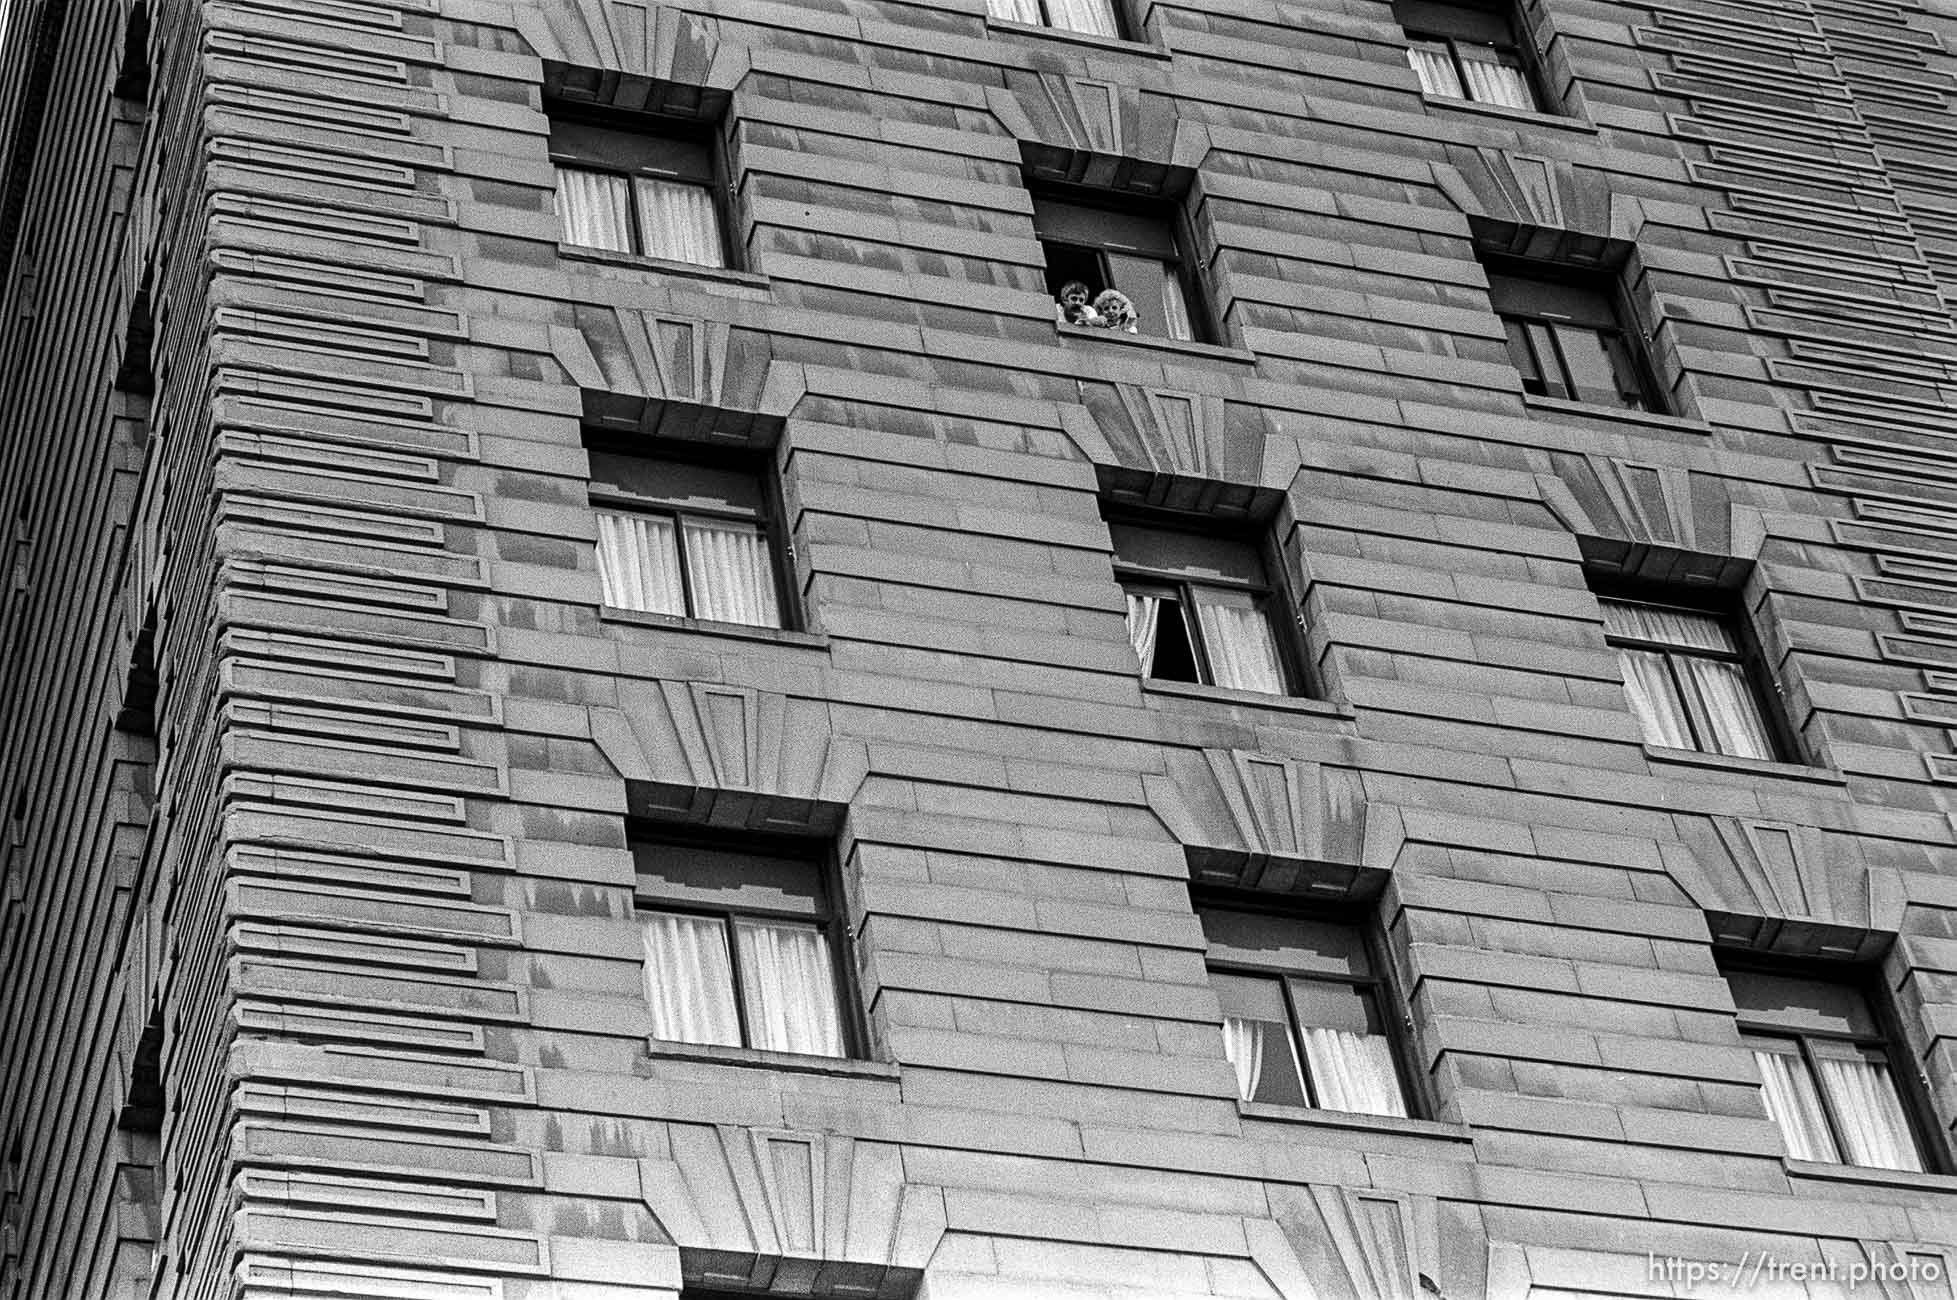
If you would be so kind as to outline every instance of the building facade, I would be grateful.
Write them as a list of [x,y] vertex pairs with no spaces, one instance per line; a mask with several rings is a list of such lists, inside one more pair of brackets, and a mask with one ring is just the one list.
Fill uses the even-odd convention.
[[17,0],[0,10],[0,573],[0,1298],[651,1300],[746,1295],[1045,1300],[1957,1294],[1957,821],[1957,8],[1924,0]]

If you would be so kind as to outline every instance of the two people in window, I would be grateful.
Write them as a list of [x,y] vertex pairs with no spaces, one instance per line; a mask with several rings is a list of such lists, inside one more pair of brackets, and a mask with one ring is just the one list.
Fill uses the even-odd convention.
[[1132,301],[1117,289],[1105,289],[1097,297],[1083,281],[1071,280],[1062,287],[1056,305],[1056,317],[1066,324],[1110,329],[1132,334],[1138,333],[1138,315]]

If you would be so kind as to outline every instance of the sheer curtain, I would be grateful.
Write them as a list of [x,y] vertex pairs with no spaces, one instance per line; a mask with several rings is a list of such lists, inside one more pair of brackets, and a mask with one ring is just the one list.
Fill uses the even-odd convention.
[[1160,621],[1162,597],[1128,592],[1126,596],[1128,633],[1139,662],[1143,677],[1151,675]]
[[1647,743],[1671,748],[1688,749],[1692,743],[1683,705],[1675,688],[1664,656],[1656,653],[1619,647],[1618,654],[1625,682],[1628,702]]
[[780,614],[767,535],[756,526],[738,522],[689,518],[684,521],[688,576],[697,618],[765,627],[780,627]]
[[1423,93],[1432,96],[1459,99],[1466,97],[1447,47],[1441,42],[1415,41],[1408,48],[1409,63],[1417,75]]
[[1269,621],[1253,596],[1237,592],[1199,590],[1194,594],[1197,611],[1216,686],[1272,694],[1284,694],[1283,674]]
[[1742,666],[1728,662],[1680,657],[1677,664],[1695,689],[1711,726],[1710,748],[1720,753],[1759,759],[1772,759],[1776,751],[1758,706],[1754,690]]
[[597,513],[598,531],[597,556],[604,604],[615,608],[684,616],[685,608],[674,523],[668,516],[602,512]]
[[736,919],[736,945],[743,975],[744,997],[753,1048],[835,1057],[844,1055],[833,967],[826,937],[812,924]]
[[1301,1026],[1307,1065],[1322,1109],[1403,1117],[1408,1114],[1390,1044],[1383,1036],[1341,1029]]
[[1051,26],[1080,33],[1116,38],[1120,35],[1112,0],[1046,0]]
[[1756,1048],[1754,1053],[1763,1077],[1763,1098],[1768,1115],[1781,1128],[1790,1156],[1798,1159],[1831,1163],[1840,1160],[1812,1078],[1804,1062],[1797,1056]]
[[1258,1021],[1234,1016],[1225,1016],[1223,1024],[1226,1057],[1235,1069],[1239,1100],[1249,1101],[1255,1098],[1262,1078],[1264,1063],[1266,1025]]
[[1768,760],[1776,756],[1772,738],[1743,664],[1689,653],[1695,651],[1737,655],[1740,646],[1723,620],[1716,615],[1604,600],[1605,633],[1678,647],[1682,653],[1664,654],[1618,647],[1631,703],[1650,743],[1683,748],[1692,747],[1684,700],[1679,697],[1666,663],[1674,667],[1699,704],[1712,734],[1701,738],[1702,747],[1719,753]]
[[642,915],[642,938],[645,955],[645,985],[653,1016],[653,1036],[664,1041],[741,1046],[741,1036],[723,920],[657,911]]
[[1194,332],[1178,269],[1169,263],[1162,266],[1163,278],[1161,293],[1162,316],[1167,337],[1178,341],[1194,341]]
[[1821,1079],[1841,1128],[1847,1162],[1861,1166],[1921,1172],[1924,1166],[1886,1065],[1866,1059],[1839,1059],[1823,1056],[1818,1061]]
[[631,252],[629,191],[626,178],[615,174],[558,166],[556,170],[557,196],[562,236],[567,244]]
[[1468,98],[1474,101],[1525,110],[1536,109],[1533,93],[1523,69],[1511,59],[1493,50],[1465,45],[1461,48],[1462,64],[1467,82]]
[[650,257],[711,267],[724,266],[724,256],[713,192],[704,185],[641,176],[634,181],[638,203],[641,252]]
[[1042,22],[1039,6],[1039,0],[988,0],[988,12],[995,19],[1038,25]]

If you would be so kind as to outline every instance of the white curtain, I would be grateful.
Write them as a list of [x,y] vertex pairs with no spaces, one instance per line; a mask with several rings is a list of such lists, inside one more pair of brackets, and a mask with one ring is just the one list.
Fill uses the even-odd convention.
[[1790,1156],[1798,1159],[1832,1163],[1839,1159],[1813,1080],[1804,1062],[1797,1056],[1756,1049],[1754,1053],[1763,1077],[1763,1098],[1768,1115],[1781,1129]]
[[1128,633],[1139,662],[1142,676],[1151,676],[1160,621],[1162,597],[1128,592],[1126,596]]
[[646,991],[652,1012],[654,1037],[665,1041],[741,1046],[741,1037],[724,924],[720,919],[650,911],[642,916]]
[[713,192],[704,185],[641,176],[634,181],[639,212],[640,252],[649,257],[710,267],[724,266],[724,256]]
[[1041,23],[1039,0],[988,0],[988,10],[991,17],[1002,20],[1037,25]]
[[762,627],[779,627],[781,622],[767,535],[754,525],[727,521],[688,518],[684,521],[688,576],[697,618]]
[[844,1056],[834,972],[825,935],[813,924],[736,919],[736,942],[743,978],[744,999],[753,1048],[834,1057]]
[[1264,1067],[1266,1025],[1259,1021],[1227,1015],[1223,1022],[1223,1029],[1226,1057],[1235,1069],[1239,1100],[1249,1101],[1255,1098],[1261,1081]]
[[1676,691],[1664,656],[1653,652],[1620,648],[1618,654],[1625,681],[1628,703],[1641,728],[1645,741],[1654,745],[1680,749],[1692,748],[1692,741],[1683,706]]
[[561,232],[564,243],[627,252],[631,251],[630,232],[630,207],[627,179],[616,174],[559,166],[555,168]]
[[1390,1044],[1385,1037],[1339,1029],[1301,1026],[1307,1065],[1322,1109],[1368,1114],[1405,1117],[1407,1113]]
[[1451,57],[1445,46],[1438,43],[1421,42],[1410,46],[1408,50],[1409,63],[1417,75],[1423,92],[1430,96],[1459,99],[1465,96]]
[[1284,693],[1284,682],[1275,640],[1267,617],[1254,599],[1245,593],[1221,591],[1198,591],[1195,596],[1197,613],[1216,686],[1272,694]]
[[1116,39],[1120,35],[1112,0],[1046,0],[1051,26],[1066,30]]
[[1836,1059],[1823,1056],[1818,1062],[1822,1082],[1841,1128],[1847,1162],[1861,1166],[1921,1172],[1924,1166],[1888,1070],[1882,1063],[1864,1059]]
[[664,516],[600,511],[597,515],[598,529],[597,555],[604,604],[614,608],[684,616],[685,606],[673,519]]
[[1500,105],[1523,110],[1533,110],[1537,105],[1523,68],[1501,60],[1495,52],[1465,45],[1461,51],[1469,98],[1476,102]]
[[1714,614],[1606,600],[1601,603],[1607,633],[1691,649],[1737,653],[1739,648],[1724,621]]
[[1180,277],[1176,268],[1164,263],[1161,296],[1161,305],[1166,337],[1181,341],[1194,341],[1194,332]]
[[1766,760],[1775,757],[1774,745],[1759,708],[1755,692],[1741,664],[1679,656],[1677,664],[1696,691],[1711,726],[1710,748],[1719,753]]

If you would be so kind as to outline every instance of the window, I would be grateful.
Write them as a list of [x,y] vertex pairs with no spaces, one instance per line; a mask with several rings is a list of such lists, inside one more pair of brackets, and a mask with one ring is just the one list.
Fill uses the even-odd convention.
[[993,19],[1053,28],[1114,39],[1123,35],[1114,0],[988,0],[988,12]]
[[1226,1056],[1235,1071],[1240,1100],[1388,1116],[1408,1117],[1409,1099],[1395,1043],[1382,1013],[1383,987],[1362,931],[1356,926],[1283,915],[1205,907],[1200,915],[1208,946],[1211,981],[1222,1007]]
[[1132,208],[1115,209],[1035,195],[1033,224],[1045,258],[1047,289],[1054,299],[1056,319],[1068,324],[1092,326],[1183,341],[1198,341],[1199,331],[1193,305],[1200,301],[1177,235],[1174,215],[1158,202],[1137,198]]
[[1548,277],[1505,267],[1490,267],[1488,275],[1492,305],[1505,326],[1509,354],[1528,394],[1638,410],[1661,410],[1645,360],[1632,335],[1623,327],[1614,275],[1576,271],[1564,277]]
[[1462,100],[1531,111],[1543,111],[1523,45],[1518,40],[1512,14],[1508,9],[1428,0],[1397,0],[1394,11],[1408,39],[1408,58],[1426,96]]
[[1116,520],[1110,523],[1116,573],[1125,595],[1129,636],[1145,677],[1274,694],[1286,694],[1292,685],[1273,620],[1275,599],[1257,546],[1243,538],[1201,534]]
[[597,555],[604,604],[612,608],[763,627],[783,627],[784,598],[779,583],[772,530],[773,503],[759,476],[739,463],[644,457],[595,450],[591,452],[591,501],[599,507]]
[[1926,1170],[1925,1150],[1903,1099],[1884,1034],[1869,1000],[1854,984],[1745,969],[1725,971],[1738,1012],[1741,1039],[1753,1052],[1762,1074],[1766,1109],[1783,1133],[1790,1155],[1797,1159],[1909,1171]]
[[558,211],[564,243],[716,268],[729,264],[717,196],[719,192],[712,140],[697,123],[668,129],[669,133],[629,131],[569,120],[552,120],[550,150],[556,173]]
[[1648,744],[1771,761],[1783,756],[1758,683],[1759,674],[1738,620],[1722,611],[1607,596],[1601,600],[1606,641],[1617,650],[1629,702]]
[[654,1038],[677,1043],[739,1047],[826,1057],[848,1056],[851,1035],[842,1010],[840,948],[822,861],[799,843],[754,842],[762,849],[643,839],[633,843],[638,879],[637,913],[644,946],[646,991],[651,1008]]

